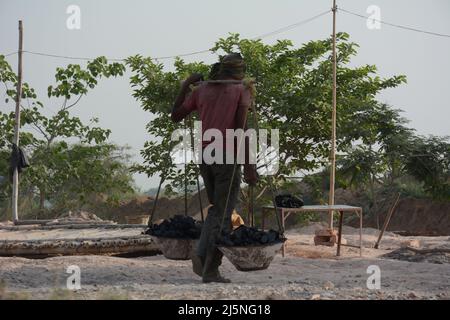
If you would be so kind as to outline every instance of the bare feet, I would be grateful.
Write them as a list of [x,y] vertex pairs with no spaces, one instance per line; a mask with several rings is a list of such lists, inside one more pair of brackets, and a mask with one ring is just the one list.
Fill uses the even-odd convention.
[[231,283],[231,280],[223,277],[219,274],[218,275],[206,277],[203,277],[202,281],[204,282],[202,283],[209,283],[213,282],[222,283]]

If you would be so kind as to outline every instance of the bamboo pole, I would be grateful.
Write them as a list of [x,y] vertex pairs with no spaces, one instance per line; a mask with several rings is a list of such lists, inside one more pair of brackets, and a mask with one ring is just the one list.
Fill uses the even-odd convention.
[[[204,222],[203,205],[202,206],[201,191],[199,177],[200,173],[199,166],[197,169],[198,171],[196,175],[196,180],[198,197],[200,209],[201,221]],[[189,127],[190,132],[191,144],[192,157],[194,160],[195,156],[195,151],[194,144],[195,142],[192,121],[190,114],[188,117]]]
[[385,220],[376,243],[374,247],[376,249],[378,249],[383,235],[386,230],[392,216],[398,204],[400,197],[401,194],[399,192],[393,206],[391,208]]
[[[335,156],[336,148],[336,13],[337,9],[336,4],[336,0],[333,0],[333,23],[332,46],[332,71],[333,75],[332,96],[332,130],[331,141],[330,164],[330,180],[329,201],[329,205],[334,205],[335,178],[336,154]],[[329,228],[332,229],[333,227],[333,211],[331,211],[329,215]]]
[[156,207],[159,197],[161,189],[161,187],[165,179],[164,173],[162,173],[162,175],[160,178],[160,182],[158,186],[157,192],[154,200],[148,224],[149,228],[152,225],[156,208]]
[[[23,29],[22,22],[20,19],[18,24],[19,30],[19,39],[18,62],[18,73],[17,86],[16,99],[15,116],[14,139],[14,144],[19,148],[19,141],[20,119],[20,110],[22,91],[22,64],[23,42]],[[13,172],[13,179],[12,202],[12,210],[13,220],[15,224],[19,220],[18,213],[18,193],[19,183],[18,168],[16,167]]]

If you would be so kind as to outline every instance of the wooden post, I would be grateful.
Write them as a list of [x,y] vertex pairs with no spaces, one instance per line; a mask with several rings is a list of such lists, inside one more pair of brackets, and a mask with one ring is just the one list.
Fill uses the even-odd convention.
[[[22,64],[23,42],[23,31],[22,22],[23,21],[19,20],[19,39],[18,62],[18,73],[16,99],[15,117],[14,144],[19,148],[19,141],[20,119],[20,110],[22,91]],[[16,166],[13,173],[13,179],[12,202],[12,209],[13,221],[16,222],[19,220],[18,213],[18,193],[19,181],[18,170]]]
[[400,197],[400,193],[398,193],[396,200],[394,204],[391,208],[385,220],[376,243],[374,247],[376,249],[378,249],[382,237],[385,231],[386,230],[392,216],[399,201]]
[[[337,9],[336,4],[336,0],[333,0],[333,23],[332,46],[332,71],[333,75],[332,96],[332,130],[331,141],[330,164],[330,180],[329,201],[329,205],[334,205],[335,174],[336,156],[335,157],[336,147],[336,13]],[[333,210],[329,214],[329,228],[332,229],[333,227]]]
[[340,256],[341,245],[342,235],[343,220],[344,216],[344,211],[340,211],[338,231],[338,235],[337,252],[336,256]]

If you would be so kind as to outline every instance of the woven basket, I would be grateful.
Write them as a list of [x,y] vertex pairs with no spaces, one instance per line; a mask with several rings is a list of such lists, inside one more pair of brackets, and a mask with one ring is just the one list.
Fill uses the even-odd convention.
[[249,271],[262,270],[267,269],[277,253],[280,252],[284,242],[278,242],[276,243],[267,245],[247,246],[219,246],[218,248],[230,261],[239,271]]
[[160,250],[167,259],[176,260],[190,260],[195,249],[197,240],[191,239],[166,238],[166,237],[153,237],[155,238]]

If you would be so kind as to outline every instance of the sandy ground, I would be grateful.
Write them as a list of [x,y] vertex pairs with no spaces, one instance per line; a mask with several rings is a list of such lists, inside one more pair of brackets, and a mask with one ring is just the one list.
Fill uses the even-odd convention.
[[[378,232],[373,229],[365,229],[363,238],[365,248],[361,259],[357,248],[344,247],[340,258],[335,256],[336,248],[313,246],[313,234],[317,225],[287,231],[288,240],[286,257],[277,256],[267,270],[248,272],[238,272],[226,258],[221,267],[221,273],[231,279],[232,284],[205,284],[192,272],[190,261],[175,261],[165,259],[162,255],[134,258],[123,258],[107,256],[62,256],[43,259],[28,259],[17,257],[0,257],[0,298],[27,299],[450,299],[450,265],[425,262],[411,262],[382,258],[382,255],[400,247],[403,242],[412,240],[422,248],[450,247],[450,237],[403,237],[390,233],[386,233],[379,250],[371,249],[376,240]],[[81,271],[81,290],[72,291],[67,289],[66,282],[70,274],[65,272],[70,265],[78,265]],[[381,289],[367,289],[367,268],[372,265],[379,266],[381,273]],[[359,237],[357,229],[345,227],[343,231],[344,237],[349,244],[357,244]]]

